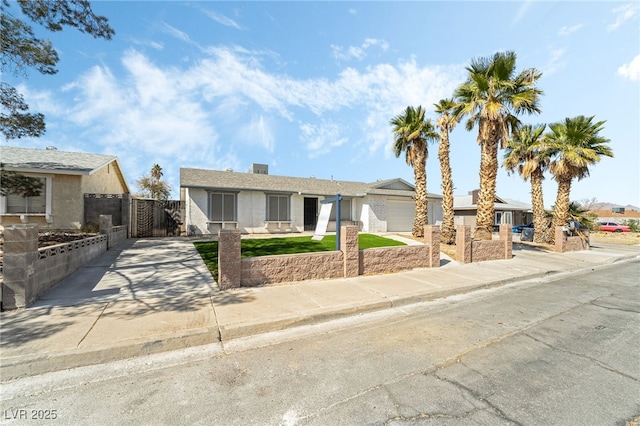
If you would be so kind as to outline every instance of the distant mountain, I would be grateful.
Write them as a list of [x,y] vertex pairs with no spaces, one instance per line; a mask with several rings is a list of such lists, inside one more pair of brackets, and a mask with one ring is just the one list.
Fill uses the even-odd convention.
[[640,207],[634,206],[629,204],[625,206],[617,204],[605,202],[601,202],[603,203],[596,203],[591,206],[591,210],[597,211],[610,210],[615,207],[616,208],[623,207],[628,211],[633,211],[640,212]]

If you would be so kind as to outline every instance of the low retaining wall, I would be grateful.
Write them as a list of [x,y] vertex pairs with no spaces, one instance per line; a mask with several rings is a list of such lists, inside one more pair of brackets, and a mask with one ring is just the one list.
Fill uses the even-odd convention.
[[258,285],[326,278],[337,278],[343,276],[343,257],[341,251],[328,252],[256,257],[241,259],[241,286],[257,286]]
[[100,223],[99,224],[100,233],[107,236],[108,245],[108,249],[128,239],[128,228],[126,225],[116,226],[112,225],[112,215],[100,215],[99,218]]
[[26,307],[33,303],[39,297],[69,275],[113,246],[127,240],[127,226],[120,226],[101,229],[101,235],[38,249],[38,226],[33,224],[5,226],[4,239],[2,298],[3,309],[14,309]]
[[471,236],[471,227],[462,225],[456,226],[456,255],[458,262],[467,263],[491,260],[512,259],[512,226],[502,224],[499,228],[499,240],[473,240]]
[[590,244],[588,232],[580,236],[568,236],[560,225],[555,228],[555,251],[560,252],[590,250]]
[[423,245],[421,246],[405,246],[377,248],[362,250],[359,251],[359,274],[362,275],[387,273],[423,267],[429,267],[428,257],[430,250],[429,246]]
[[241,258],[241,237],[239,231],[229,230],[220,230],[218,235],[219,269],[218,285],[222,289],[299,281],[310,279],[324,279],[393,272],[421,267],[440,267],[440,228],[435,226],[425,226],[425,246],[401,246],[362,250],[358,250],[358,226],[343,226],[341,230],[341,251],[287,255],[267,256],[248,258]]
[[83,239],[71,242],[38,249],[38,259],[35,265],[35,280],[29,284],[29,296],[26,301],[27,306],[60,281],[67,276],[71,274],[84,265],[106,251],[108,248],[108,238],[105,234]]

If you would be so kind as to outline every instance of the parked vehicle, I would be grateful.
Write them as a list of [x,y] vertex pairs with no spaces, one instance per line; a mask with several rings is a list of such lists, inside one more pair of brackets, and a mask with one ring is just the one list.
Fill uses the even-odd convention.
[[534,226],[533,223],[531,223],[527,225],[516,225],[512,227],[512,233],[521,233],[523,228],[532,228],[533,230]]
[[613,222],[599,222],[599,228],[601,231],[608,232],[630,232],[630,230],[629,226],[623,225]]

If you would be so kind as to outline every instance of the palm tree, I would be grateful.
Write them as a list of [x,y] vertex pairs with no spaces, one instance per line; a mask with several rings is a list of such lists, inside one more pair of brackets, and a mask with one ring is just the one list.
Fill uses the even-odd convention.
[[151,179],[150,186],[151,198],[158,199],[162,198],[163,194],[162,187],[160,180],[163,175],[162,167],[158,164],[153,164],[155,165],[151,168],[150,175]]
[[557,197],[554,207],[553,230],[558,226],[564,226],[567,222],[570,203],[570,193],[572,181],[576,178],[580,180],[585,177],[589,176],[589,166],[599,162],[603,156],[613,157],[612,149],[608,144],[609,140],[599,135],[603,128],[605,121],[593,122],[594,117],[578,116],[573,118],[567,118],[562,122],[554,123],[549,126],[551,130],[546,136],[546,140],[550,147],[555,150],[556,156],[550,165],[550,170],[558,184]]
[[413,236],[420,238],[424,236],[424,227],[428,222],[427,192],[426,160],[428,155],[427,142],[435,140],[439,137],[431,121],[425,118],[425,111],[420,105],[416,108],[408,106],[404,113],[391,119],[390,123],[393,127],[394,138],[393,151],[397,158],[404,151],[407,164],[413,168],[415,181],[415,199],[416,203],[414,223],[412,232]]
[[495,193],[498,163],[497,155],[499,146],[504,147],[509,136],[509,131],[515,128],[519,123],[516,115],[523,113],[539,113],[538,101],[542,91],[535,88],[535,84],[542,74],[534,68],[527,69],[515,75],[516,54],[509,51],[502,53],[497,53],[491,58],[480,58],[472,60],[467,70],[469,74],[468,79],[455,90],[455,98],[459,105],[456,109],[456,116],[470,116],[465,127],[469,131],[478,123],[478,132],[477,141],[481,149],[480,179],[479,196],[477,206],[476,226],[474,234],[474,239],[491,239],[494,220],[494,211]]
[[531,184],[531,198],[533,214],[534,232],[534,242],[541,243],[548,242],[549,236],[547,230],[549,225],[544,208],[544,202],[542,184],[544,177],[544,172],[548,169],[552,151],[543,143],[546,124],[533,126],[526,125],[519,128],[515,131],[507,144],[503,165],[509,172],[517,171],[525,181],[530,180]]
[[153,180],[154,179],[156,183],[160,180],[163,175],[162,167],[155,163],[151,170],[150,174]]
[[455,242],[454,221],[453,196],[453,187],[452,174],[450,162],[450,144],[449,135],[457,123],[457,121],[453,113],[456,104],[452,98],[440,100],[437,104],[434,104],[436,113],[441,114],[435,123],[440,129],[440,142],[438,156],[440,163],[443,195],[442,204],[443,215],[441,233],[441,242],[444,244],[452,244]]

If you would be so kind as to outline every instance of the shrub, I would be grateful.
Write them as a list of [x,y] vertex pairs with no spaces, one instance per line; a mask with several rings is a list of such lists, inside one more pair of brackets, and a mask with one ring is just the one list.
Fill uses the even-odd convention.
[[640,232],[640,220],[638,219],[625,219],[620,223],[623,225],[629,226],[630,230],[633,232]]

